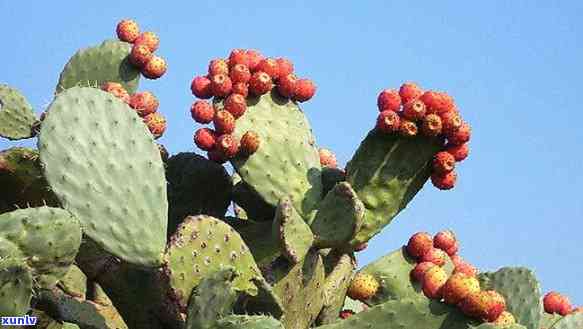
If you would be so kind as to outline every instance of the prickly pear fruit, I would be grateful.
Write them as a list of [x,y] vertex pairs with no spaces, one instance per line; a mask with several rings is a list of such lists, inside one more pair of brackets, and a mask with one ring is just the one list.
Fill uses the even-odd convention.
[[432,163],[434,172],[441,174],[444,174],[452,171],[455,167],[455,158],[449,153],[444,151],[440,151],[435,155]]
[[125,89],[120,83],[114,82],[106,82],[101,85],[102,90],[114,95],[115,96],[123,101],[127,103],[129,103],[130,97],[128,93]]
[[167,65],[165,60],[161,57],[157,56],[153,56],[142,69],[141,72],[146,78],[151,79],[157,79],[161,77],[166,73],[167,69]]
[[276,61],[278,68],[278,79],[280,79],[284,77],[293,73],[294,69],[293,63],[289,60],[285,58],[277,58]]
[[305,102],[309,100],[313,97],[315,93],[317,88],[315,84],[311,80],[307,79],[298,79],[295,84],[293,96],[293,100],[300,102]]
[[194,121],[204,124],[210,123],[213,119],[215,114],[215,110],[213,106],[209,102],[202,100],[197,100],[192,104],[190,112],[192,117]]
[[246,51],[246,53],[248,61],[248,66],[251,71],[251,72],[255,72],[257,69],[259,64],[263,59],[264,57],[256,50],[250,49]]
[[401,135],[405,137],[413,137],[417,135],[418,133],[418,128],[416,123],[415,122],[403,119],[400,119],[399,131],[400,135]]
[[435,248],[432,247],[432,248],[421,256],[420,261],[423,262],[430,262],[435,264],[436,265],[441,266],[445,265],[447,259],[447,255],[446,254],[443,250]]
[[335,154],[331,151],[325,148],[321,148],[318,150],[320,159],[320,164],[325,167],[334,168],[338,167],[337,166],[337,162]]
[[462,260],[462,261],[455,265],[455,268],[453,273],[463,273],[469,276],[477,276],[478,272],[477,268],[471,264],[467,262]]
[[118,23],[116,29],[116,33],[119,39],[124,42],[133,43],[139,35],[139,27],[137,23],[133,20],[128,19],[124,19]]
[[429,252],[433,247],[433,240],[430,234],[425,232],[419,232],[412,235],[408,242],[406,249],[409,255],[414,258],[418,258],[422,257],[425,253]]
[[216,131],[221,134],[230,134],[234,131],[235,127],[235,119],[231,113],[225,110],[217,111],[213,120],[213,123]]
[[435,249],[436,248],[438,248],[445,251],[450,248],[454,246],[457,240],[455,235],[453,231],[449,230],[444,230],[446,231],[441,231],[436,234],[433,239]]
[[267,73],[260,71],[253,73],[249,82],[249,91],[253,94],[257,96],[263,95],[271,90],[273,86],[273,83],[271,78]]
[[400,117],[396,112],[392,111],[384,111],[379,114],[377,118],[376,125],[376,129],[382,132],[387,133],[392,133],[398,131],[400,126]]
[[233,83],[246,83],[250,80],[251,76],[251,74],[249,68],[245,65],[241,64],[237,64],[233,66],[232,67],[229,73],[231,79]]
[[208,68],[208,73],[211,78],[216,75],[223,75],[228,76],[229,74],[229,67],[227,63],[224,59],[214,59],[210,61]]
[[362,301],[370,298],[375,295],[379,287],[378,281],[372,275],[363,273],[357,273],[352,280],[347,292],[347,294],[350,298]]
[[229,66],[232,67],[239,65],[249,66],[249,58],[248,54],[245,50],[241,49],[233,49],[230,54],[229,57]]
[[454,187],[457,180],[457,175],[454,170],[444,174],[436,172],[432,173],[431,178],[433,185],[439,189],[444,190],[448,190],[453,188]]
[[275,59],[269,58],[265,58],[258,64],[257,71],[259,71],[264,72],[270,76],[272,80],[277,80],[279,76],[279,68],[277,63]]
[[159,106],[159,102],[157,98],[152,93],[148,91],[136,93],[130,97],[129,106],[135,109],[139,116],[143,117],[149,114],[156,112]]
[[211,89],[214,96],[221,97],[227,97],[231,93],[232,89],[232,83],[228,75],[224,74],[216,74],[211,77]]
[[166,130],[167,124],[166,119],[158,112],[147,115],[143,118],[148,128],[154,137],[156,139],[160,138]]
[[239,94],[230,94],[226,99],[224,103],[224,109],[233,115],[234,118],[236,119],[240,117],[245,113],[247,106],[245,97]]
[[239,141],[230,134],[225,134],[218,137],[216,145],[216,149],[223,154],[227,158],[231,158],[238,154],[239,148]]
[[195,132],[193,140],[196,145],[201,149],[207,151],[213,150],[216,144],[217,137],[216,132],[208,128],[200,128]]
[[154,56],[147,45],[143,44],[135,44],[132,48],[130,53],[129,58],[130,63],[139,68],[143,68],[152,58]]
[[422,122],[421,130],[425,136],[432,137],[439,135],[442,131],[442,125],[441,118],[436,114],[429,114],[424,117],[424,118]]
[[453,305],[457,304],[470,294],[480,291],[480,286],[479,282],[475,277],[471,277],[466,275],[462,273],[455,273],[449,278],[443,288],[443,296],[446,303]]
[[160,41],[158,37],[155,33],[151,32],[148,31],[141,34],[134,40],[134,44],[142,44],[147,45],[151,52],[155,52],[158,49]]
[[402,102],[404,104],[406,104],[420,97],[423,93],[423,92],[420,87],[416,84],[412,82],[407,82],[403,84],[402,84],[399,90],[399,94]]
[[256,132],[252,131],[247,131],[242,137],[240,143],[240,149],[242,154],[248,156],[249,156],[256,152],[260,145],[260,140],[259,136]]
[[442,295],[442,288],[446,283],[448,278],[446,273],[444,269],[438,266],[435,266],[428,269],[425,273],[423,277],[422,286],[422,290],[424,294],[427,298],[434,299],[441,299]]
[[465,315],[476,318],[483,319],[488,311],[490,297],[486,291],[478,291],[468,295],[460,302],[459,306],[461,310]]
[[191,84],[191,91],[193,95],[199,98],[204,99],[208,99],[212,97],[212,93],[211,82],[207,77],[202,76],[198,76],[193,79],[193,80]]
[[555,291],[552,291],[548,293],[543,297],[543,306],[546,312],[551,314],[556,313],[563,315],[563,316],[571,312],[572,307],[568,298],[561,294]]
[[247,98],[248,94],[248,87],[247,83],[238,82],[233,84],[232,91],[233,94],[238,94],[246,98]]
[[505,328],[510,326],[516,323],[515,317],[509,312],[505,311],[500,314],[500,316],[492,323],[500,327]]
[[448,143],[452,145],[460,145],[466,143],[470,140],[471,130],[471,128],[468,123],[464,122],[463,122],[459,129],[454,132],[447,135],[446,135]]
[[506,310],[506,303],[505,299],[502,295],[497,292],[493,290],[486,291],[489,298],[488,301],[488,306],[485,314],[484,319],[489,322],[493,322],[497,320],[500,315]]
[[445,250],[444,250],[450,257],[456,255],[459,250],[459,243],[458,241],[454,241],[456,242],[449,248]]
[[460,162],[467,158],[467,157],[469,153],[469,147],[467,143],[462,143],[464,144],[456,145],[449,145],[451,144],[446,145],[445,151],[453,155],[456,161]]
[[413,270],[411,270],[410,276],[412,281],[419,282],[423,282],[423,278],[427,270],[437,265],[431,262],[420,262],[415,266]]
[[401,105],[401,99],[398,91],[390,89],[385,89],[380,92],[377,98],[377,105],[380,112],[388,111],[392,111],[396,112],[400,109]]
[[439,115],[441,119],[443,132],[447,134],[453,133],[458,130],[461,126],[463,122],[461,117],[457,111],[452,110],[450,111],[444,112],[440,114]]
[[426,109],[425,104],[421,101],[417,99],[413,99],[407,103],[405,103],[403,111],[403,117],[404,117],[412,121],[417,121],[423,119],[426,113]]
[[280,95],[287,98],[293,98],[295,89],[295,85],[297,81],[297,77],[293,74],[291,74],[284,76],[280,77],[277,87],[277,89]]

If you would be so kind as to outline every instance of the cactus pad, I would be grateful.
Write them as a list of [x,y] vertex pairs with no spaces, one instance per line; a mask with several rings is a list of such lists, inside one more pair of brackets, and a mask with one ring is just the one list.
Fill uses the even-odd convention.
[[326,195],[337,183],[345,181],[346,175],[344,171],[340,169],[336,168],[326,167],[322,167],[322,171],[321,176],[323,188],[323,195]]
[[279,242],[280,250],[285,257],[294,264],[299,262],[304,258],[308,251],[312,246],[314,239],[311,229],[300,216],[293,206],[292,201],[288,198],[282,198],[279,203],[276,212],[275,218],[273,222],[273,235],[275,240]]
[[362,224],[365,214],[365,210],[364,206],[349,183],[341,182],[336,185],[326,196],[321,203],[315,219],[310,226],[315,236],[316,244],[319,248],[338,247],[344,247],[355,235],[359,230]]
[[434,138],[429,139],[424,137],[406,138],[395,135],[387,135],[372,130],[361,144],[347,166],[347,180],[352,186],[367,209],[364,222],[360,231],[353,242],[353,246],[367,241],[379,232],[402,210],[422,187],[430,175],[430,161],[443,145],[441,140]]
[[30,269],[37,284],[43,287],[51,287],[66,274],[73,263],[81,242],[81,228],[79,222],[63,209],[44,207],[11,211],[0,215],[0,241],[13,245],[18,254],[13,253],[12,257],[22,258]]
[[554,325],[556,323],[564,317],[557,313],[550,314],[546,312],[543,312],[541,317],[540,328],[543,329],[551,329]]
[[232,315],[220,319],[216,327],[218,329],[285,329],[281,323],[277,320],[271,317],[265,316]]
[[338,257],[332,270],[326,278],[324,286],[324,306],[318,318],[318,322],[322,324],[327,324],[338,320],[338,315],[344,305],[346,293],[350,284],[355,265],[350,255],[348,254],[343,254]]
[[578,329],[583,328],[583,313],[574,313],[567,315],[564,317],[553,326],[552,329]]
[[171,157],[167,162],[166,175],[168,181],[169,221],[168,235],[172,235],[178,226],[187,216],[192,215],[204,214],[216,217],[224,216],[230,203],[232,184],[231,179],[223,166],[194,153],[180,153]]
[[7,85],[0,84],[0,136],[12,140],[16,140],[29,138],[34,135],[33,126],[36,122],[36,118],[31,105],[19,91]]
[[31,273],[25,264],[19,261],[12,259],[3,259],[0,263],[0,316],[22,316],[29,311],[33,290],[33,279]]
[[260,136],[261,144],[257,152],[249,157],[240,157],[231,161],[244,182],[250,185],[269,204],[276,206],[281,198],[289,195],[295,207],[302,217],[308,221],[312,219],[318,203],[322,197],[321,169],[318,152],[314,145],[314,139],[309,123],[301,110],[296,103],[282,98],[275,91],[257,98],[251,98],[247,100],[247,110],[244,116],[238,119],[234,134],[238,140],[249,130],[255,131]]
[[41,161],[45,168],[45,176],[64,208],[70,211],[80,220],[87,235],[110,253],[131,263],[144,266],[160,266],[166,240],[167,217],[168,211],[164,168],[159,151],[142,119],[124,103],[113,95],[97,89],[84,87],[74,87],[59,94],[52,103],[42,126],[38,142]]
[[56,91],[58,93],[75,86],[99,86],[105,82],[120,82],[130,94],[136,92],[139,82],[140,74],[139,70],[129,63],[128,56],[131,50],[131,45],[127,43],[115,40],[107,40],[98,46],[82,49],[75,53],[66,65],[60,75]]
[[192,291],[202,279],[228,266],[233,266],[238,274],[233,283],[233,288],[238,291],[245,292],[252,295],[257,294],[257,288],[250,280],[262,276],[248,248],[239,235],[233,228],[221,221],[210,216],[198,215],[200,216],[189,217],[179,226],[168,245],[165,257],[165,274],[169,282],[175,300],[181,309],[185,309]]
[[273,235],[268,233],[272,231],[272,222],[260,221],[262,222],[256,222],[252,220],[242,220],[238,218],[227,217],[225,221],[234,228],[235,228],[249,248],[258,266],[269,264],[274,260],[281,255],[279,244],[277,239]]
[[251,188],[247,183],[241,181],[234,185],[232,193],[233,201],[244,210],[248,217],[256,221],[272,221],[275,215],[275,207],[264,201],[258,193]]
[[539,284],[533,272],[528,269],[520,267],[507,267],[494,272],[482,273],[478,276],[482,290],[494,290],[504,296],[506,300],[507,310],[514,315],[516,322],[525,326],[529,329],[540,329],[541,315],[543,312],[543,308],[541,300],[541,293]]

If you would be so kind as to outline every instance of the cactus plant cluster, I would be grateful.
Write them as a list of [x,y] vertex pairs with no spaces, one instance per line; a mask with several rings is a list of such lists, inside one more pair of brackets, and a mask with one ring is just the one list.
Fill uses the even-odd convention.
[[[146,117],[157,113],[158,102],[151,92],[137,92],[141,70],[147,78],[162,75],[146,73],[159,42],[153,33],[140,33],[135,21],[123,20],[115,31],[120,40],[108,40],[97,46],[83,49],[72,56],[60,75],[52,102],[40,120],[22,94],[8,85],[0,85],[0,136],[13,140],[36,138],[36,149],[16,147],[0,152],[0,316],[36,316],[39,328],[159,329],[230,328],[304,329],[385,328],[445,328],[580,329],[583,325],[583,314],[555,294],[542,298],[538,281],[529,269],[514,267],[480,273],[457,254],[460,247],[453,231],[442,231],[434,237],[424,232],[413,235],[408,243],[356,272],[355,254],[396,217],[435,173],[442,175],[467,156],[468,126],[461,123],[451,97],[443,93],[423,92],[414,83],[405,83],[398,91],[382,91],[377,103],[381,111],[377,126],[368,133],[345,168],[339,168],[333,152],[318,146],[307,118],[300,105],[315,95],[315,83],[293,76],[293,64],[287,59],[265,59],[256,50],[234,50],[227,59],[211,60],[208,75],[194,78],[190,91],[200,99],[191,106],[191,116],[201,124],[213,122],[214,128],[195,133],[195,143],[209,154],[205,157],[189,151],[169,156],[164,147],[155,143],[157,134]],[[235,172],[231,173],[222,165],[229,160]],[[445,138],[437,129],[445,127]]]

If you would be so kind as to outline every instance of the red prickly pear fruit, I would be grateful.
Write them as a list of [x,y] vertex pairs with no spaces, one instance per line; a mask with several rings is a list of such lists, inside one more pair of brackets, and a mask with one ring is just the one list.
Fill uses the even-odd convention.
[[348,289],[347,294],[350,298],[362,301],[366,300],[374,296],[379,288],[379,284],[375,277],[372,276],[372,275],[359,272],[353,278]]
[[305,102],[312,98],[316,92],[317,87],[312,80],[306,79],[298,79],[295,84],[294,88],[293,97],[292,95],[293,100],[300,102]]
[[417,99],[413,99],[404,105],[403,110],[403,117],[413,121],[417,121],[423,119],[426,113],[426,108],[425,104],[421,101]]
[[444,174],[453,171],[455,167],[455,158],[449,153],[444,151],[440,151],[434,156],[432,164],[434,172],[441,174]]
[[411,257],[419,259],[433,248],[433,240],[430,234],[425,232],[417,232],[411,236],[406,247],[406,251]]
[[261,71],[266,73],[270,76],[273,81],[277,80],[279,76],[279,69],[278,64],[276,60],[271,58],[265,58],[258,64],[257,71]]
[[289,75],[293,73],[294,72],[294,68],[293,63],[289,60],[285,58],[277,58],[276,61],[278,68],[278,78],[284,77]]
[[442,123],[442,129],[444,133],[449,134],[453,133],[458,130],[461,126],[463,122],[461,117],[457,111],[451,110],[449,111],[443,112],[439,115],[441,119]]
[[153,56],[147,64],[142,68],[141,72],[146,78],[151,79],[157,79],[164,75],[167,70],[167,66],[166,61],[162,58],[158,56]]
[[218,74],[211,77],[211,88],[214,96],[223,98],[228,96],[232,91],[232,83],[230,79],[227,75],[223,74]]
[[431,174],[431,178],[432,184],[436,187],[441,190],[448,190],[452,189],[455,185],[457,180],[457,175],[454,170],[450,172],[444,174],[435,172]]
[[385,111],[378,114],[376,125],[376,129],[384,133],[393,133],[399,130],[400,124],[400,117],[396,112],[392,111]]
[[455,264],[455,268],[453,273],[463,273],[469,276],[473,277],[477,276],[478,272],[477,268],[471,264],[467,262],[462,260],[460,263],[457,264],[453,263]]
[[215,114],[215,110],[212,105],[208,102],[203,100],[197,100],[192,104],[190,112],[193,120],[199,123],[205,124],[210,123],[213,119]]
[[141,34],[135,39],[134,44],[143,44],[147,46],[150,50],[151,52],[155,52],[158,49],[160,41],[157,35],[153,32],[145,32]]
[[355,312],[351,310],[343,310],[339,312],[339,317],[342,319],[346,319],[355,314]]
[[469,147],[468,143],[462,143],[464,144],[456,145],[452,145],[450,144],[446,145],[445,151],[453,155],[456,161],[460,162],[466,159],[469,153]]
[[247,105],[245,97],[239,94],[232,94],[227,97],[224,103],[224,109],[233,115],[234,118],[236,119],[240,117],[245,113]]
[[427,113],[432,114],[430,113],[438,114],[449,111],[454,109],[454,104],[453,100],[450,96],[445,93],[438,92],[432,91],[427,91],[420,96],[420,100],[424,102],[427,108]]
[[335,154],[329,150],[325,148],[320,148],[318,152],[319,154],[320,159],[320,163],[323,167],[336,168],[337,166],[337,162]]
[[368,243],[364,242],[359,244],[355,247],[354,251],[359,252],[363,251],[364,250],[368,247]]
[[479,282],[475,277],[471,277],[466,275],[462,273],[456,273],[451,276],[447,281],[443,288],[443,295],[445,303],[453,305],[456,305],[460,302],[466,297],[471,294],[480,291],[480,286]]
[[412,82],[407,82],[403,84],[402,84],[399,90],[399,94],[403,104],[406,104],[420,97],[423,93],[423,92],[420,87],[416,84]]
[[167,124],[166,119],[158,112],[157,112],[146,115],[143,119],[148,128],[154,137],[155,140],[161,137],[167,128]]
[[415,122],[400,118],[399,132],[400,134],[401,135],[405,137],[413,137],[417,135],[418,133],[418,128]]
[[235,157],[239,151],[240,146],[238,140],[229,134],[225,134],[218,137],[216,144],[216,149],[222,153],[228,159]]
[[138,24],[133,20],[128,19],[124,19],[117,24],[116,29],[116,33],[118,38],[122,41],[130,43],[133,43],[138,37],[140,33]]
[[441,299],[442,297],[443,286],[447,283],[448,276],[444,269],[438,266],[435,266],[428,269],[425,273],[423,277],[422,284],[422,290],[424,294],[427,298],[434,299]]
[[247,131],[242,137],[240,143],[240,149],[243,155],[248,156],[249,156],[255,153],[258,149],[260,145],[260,138],[258,134],[256,132],[252,131]]
[[130,96],[123,86],[119,83],[115,82],[106,82],[101,85],[101,89],[111,94],[125,102],[129,104],[130,98]]
[[273,83],[271,78],[267,73],[260,71],[253,73],[249,82],[249,90],[253,95],[259,96],[265,94],[271,90],[273,86]]
[[224,163],[228,160],[224,155],[223,153],[216,149],[215,149],[208,151],[207,154],[208,159],[215,162],[219,164],[223,164]]
[[197,76],[192,80],[191,87],[191,91],[193,95],[199,98],[204,99],[210,99],[213,95],[211,85],[211,81],[207,77],[201,76]]
[[464,262],[463,258],[459,255],[454,255],[450,257],[455,267]]
[[488,301],[489,297],[485,290],[472,293],[468,294],[458,305],[462,312],[467,316],[482,319],[484,316],[488,308]]
[[295,85],[297,81],[297,77],[293,74],[290,74],[285,76],[281,76],[279,80],[277,85],[277,89],[280,95],[287,98],[292,98],[294,97]]
[[466,143],[470,140],[471,132],[471,128],[468,123],[464,122],[463,122],[459,129],[452,133],[446,135],[448,143],[452,145],[460,145]]
[[235,119],[231,113],[225,110],[220,110],[216,112],[213,122],[216,131],[220,134],[230,134],[234,131],[235,127]]
[[436,113],[438,114],[442,114],[446,112],[453,111],[455,111],[455,105],[452,97],[446,93],[444,92],[439,92],[437,101],[436,106]]
[[433,238],[434,246],[436,248],[438,248],[445,251],[446,250],[454,246],[457,240],[455,235],[453,231],[449,230],[439,231]]
[[228,76],[229,74],[229,67],[227,63],[224,59],[214,59],[210,61],[208,68],[208,73],[210,77],[212,77],[219,74]]
[[571,313],[573,309],[572,305],[568,297],[564,296],[563,295],[563,299],[559,309],[558,312],[560,315],[565,316]]
[[509,312],[505,311],[500,314],[500,316],[492,323],[495,325],[503,328],[508,327],[516,323],[515,317]]
[[195,132],[193,140],[196,145],[201,149],[207,151],[213,150],[215,147],[217,139],[217,135],[216,132],[208,128],[200,128]]
[[245,99],[248,95],[248,87],[247,83],[239,82],[233,84],[232,91],[233,94],[238,94],[244,97]]
[[153,113],[157,111],[159,106],[159,102],[157,98],[152,93],[148,91],[136,93],[130,97],[129,106],[135,109],[139,116],[143,117],[149,114]]
[[488,303],[486,311],[483,317],[483,319],[489,322],[493,322],[497,320],[500,315],[506,310],[506,303],[505,299],[502,295],[497,292],[493,290],[487,290],[486,293],[488,297]]
[[230,54],[229,57],[229,67],[233,67],[237,65],[243,65],[247,67],[249,66],[249,57],[247,51],[246,51],[242,49],[233,49]]
[[401,105],[401,99],[399,95],[398,91],[391,89],[386,89],[381,91],[377,98],[377,105],[380,112],[388,111],[392,111],[396,112],[400,109]]
[[233,83],[246,83],[250,80],[251,76],[251,75],[250,71],[248,67],[242,64],[237,64],[233,66],[232,65],[230,72],[230,77]]
[[436,108],[437,106],[439,95],[437,92],[433,91],[425,91],[419,98],[426,106],[427,113],[429,114],[436,113]]
[[429,251],[423,254],[420,259],[421,262],[431,262],[435,264],[436,265],[441,266],[445,265],[445,264],[447,260],[447,255],[443,250],[435,248],[432,247]]
[[455,241],[455,242],[450,248],[443,250],[451,257],[455,255],[456,255],[459,250],[459,245],[458,241]]
[[548,293],[543,297],[543,304],[545,312],[550,313],[548,314],[559,313],[560,308],[563,303],[564,296],[559,293],[554,291],[552,291]]
[[256,71],[259,64],[264,58],[257,50],[251,50],[253,49],[245,51],[247,55],[248,61],[248,66],[251,72],[255,72]]
[[132,48],[130,53],[129,58],[130,63],[139,68],[143,68],[152,58],[154,56],[147,45],[143,44],[135,44]]
[[438,115],[434,114],[429,114],[424,117],[422,124],[421,130],[424,135],[430,137],[434,137],[439,135],[442,131],[442,124],[441,119]]
[[427,270],[437,265],[431,262],[419,262],[410,273],[411,280],[415,282],[423,282],[423,278]]

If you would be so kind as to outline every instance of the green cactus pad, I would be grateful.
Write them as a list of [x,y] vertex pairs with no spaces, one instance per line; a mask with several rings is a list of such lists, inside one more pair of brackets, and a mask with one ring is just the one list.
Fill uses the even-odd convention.
[[224,220],[238,232],[250,250],[258,266],[269,264],[274,260],[281,255],[279,244],[273,235],[268,233],[272,231],[272,222],[266,222],[264,221],[256,222],[250,219],[248,220],[242,220],[238,218],[228,217]]
[[345,299],[343,309],[350,310],[354,312],[355,313],[359,313],[367,309],[369,307],[364,303],[360,301],[356,300],[355,300],[347,296]]
[[12,259],[3,259],[0,263],[0,316],[22,316],[26,314],[30,308],[33,290],[33,279],[31,273],[23,262]]
[[350,284],[355,265],[350,255],[348,254],[344,254],[338,257],[334,267],[330,274],[326,278],[324,286],[324,306],[318,317],[318,323],[323,324],[333,323],[338,320],[338,316],[345,302],[346,293]]
[[82,272],[80,268],[75,265],[71,265],[68,271],[65,275],[58,283],[58,287],[64,291],[67,295],[78,298],[82,299],[86,299],[87,287],[87,279],[86,275]]
[[168,212],[166,182],[164,174],[164,168],[159,151],[142,119],[124,103],[111,94],[94,88],[74,87],[59,94],[51,105],[42,126],[39,141],[40,158],[45,168],[45,176],[64,208],[70,211],[81,221],[85,234],[114,255],[133,264],[153,267],[161,265],[166,240],[167,218]]
[[556,323],[564,317],[559,314],[555,313],[551,314],[544,312],[543,312],[541,316],[540,329],[551,329],[554,325]]
[[43,207],[11,211],[0,215],[0,240],[7,244],[12,244],[19,253],[12,256],[22,258],[31,270],[37,284],[43,287],[51,287],[66,274],[73,263],[81,242],[81,228],[79,222],[63,209]]
[[240,236],[233,228],[221,221],[210,216],[200,215],[188,218],[179,226],[168,245],[165,258],[165,274],[169,281],[173,297],[181,309],[186,309],[189,298],[193,288],[197,286],[202,279],[217,271],[221,270],[227,266],[233,266],[237,271],[238,275],[232,284],[235,290],[253,295],[257,295],[257,288],[251,280],[262,276],[248,248]]
[[[415,299],[415,298],[426,299],[426,297],[422,294],[420,284],[412,282],[410,278],[410,273],[416,265],[416,261],[407,254],[405,247],[402,247],[391,253],[386,255],[361,269],[361,272],[374,276],[378,281],[380,285],[378,292],[368,302],[375,305],[383,303],[390,300],[406,298]],[[449,277],[453,271],[454,266],[449,257],[446,263],[443,267]]]
[[257,221],[272,221],[275,215],[275,207],[269,204],[262,199],[260,195],[244,182],[238,182],[233,188],[233,201],[244,210],[247,216]]
[[345,246],[355,235],[359,231],[364,219],[365,211],[364,205],[359,199],[355,192],[351,187],[349,183],[341,182],[336,185],[326,196],[321,203],[315,218],[310,227],[314,233],[316,242],[314,243],[320,248],[326,248],[333,247],[340,248]]
[[318,203],[322,197],[321,169],[318,152],[314,145],[314,138],[308,121],[297,104],[281,97],[274,91],[258,98],[248,98],[246,114],[238,119],[234,135],[238,140],[249,130],[255,131],[259,135],[261,142],[258,151],[249,157],[239,157],[231,161],[237,171],[244,181],[252,187],[269,204],[275,207],[282,197],[291,196],[294,206],[304,219],[309,222],[313,217]]
[[180,153],[171,157],[167,162],[166,175],[168,182],[169,220],[168,235],[172,235],[180,223],[188,216],[202,214],[218,217],[224,216],[230,203],[232,185],[231,178],[223,166],[194,153]]
[[[286,260],[281,258],[274,262],[269,270],[274,282],[274,291],[281,301],[284,307],[284,314],[281,320],[286,329],[304,329],[309,327],[316,319],[324,304],[324,292],[325,272],[323,262],[320,254],[312,249],[300,263],[293,265]],[[267,277],[268,281],[272,278]]]
[[506,300],[507,310],[514,315],[517,322],[525,326],[529,329],[540,329],[541,315],[543,311],[540,286],[533,272],[527,268],[517,267],[507,267],[494,272],[481,273],[478,277],[480,281],[481,288],[484,290],[494,290],[504,296]]
[[129,63],[129,56],[131,50],[131,45],[127,43],[115,40],[107,40],[98,46],[82,49],[76,52],[65,66],[60,75],[56,90],[57,93],[76,86],[99,86],[106,82],[120,82],[130,94],[136,92],[139,83],[140,71]]
[[362,328],[371,329],[402,329],[406,328],[441,329],[467,329],[469,325],[475,322],[465,316],[453,306],[446,305],[440,302],[427,299],[403,299],[399,300],[391,300],[354,315],[344,320],[335,322],[331,324],[318,327],[320,329],[344,329],[353,328],[358,329]]
[[552,329],[579,329],[583,328],[583,313],[574,313],[567,315],[564,317],[553,326]]
[[352,242],[354,246],[367,241],[379,232],[405,207],[426,182],[430,175],[430,161],[443,145],[441,139],[430,139],[420,136],[413,138],[406,138],[395,135],[387,135],[372,130],[361,144],[347,166],[347,180],[352,186],[367,209],[364,222],[360,231]]
[[337,183],[345,181],[346,175],[344,171],[338,168],[323,167],[322,170],[321,176],[323,188],[323,195],[329,194],[329,192]]
[[279,242],[280,250],[285,257],[294,264],[299,262],[304,258],[308,251],[312,246],[314,237],[310,228],[295,209],[290,198],[283,197],[280,201],[276,210],[276,214],[273,223],[273,236],[275,240]]
[[216,329],[286,329],[279,321],[271,317],[265,316],[232,315],[230,315],[219,320],[217,324]]
[[24,96],[17,90],[5,84],[0,84],[0,136],[12,140],[17,140],[29,138],[34,136],[33,126],[37,120],[30,104]]
[[0,187],[0,200],[5,206],[0,205],[0,213],[17,209],[22,208],[44,206],[42,205],[58,206],[58,202],[56,197],[53,192],[49,190],[48,184],[42,174],[41,169],[38,152],[29,148],[15,147],[0,152]]
[[284,311],[284,307],[279,297],[275,293],[272,286],[264,279],[254,279],[253,281],[258,288],[258,294],[255,296],[245,296],[243,300],[241,300],[236,304],[240,307],[235,309],[235,313],[258,314],[269,315],[279,319],[282,317]]
[[225,269],[212,273],[207,277],[202,279],[197,287],[195,287],[191,295],[187,315],[186,329],[204,329],[211,328],[215,325],[217,320],[231,313],[238,295],[232,286],[237,275],[234,267],[225,267]]

